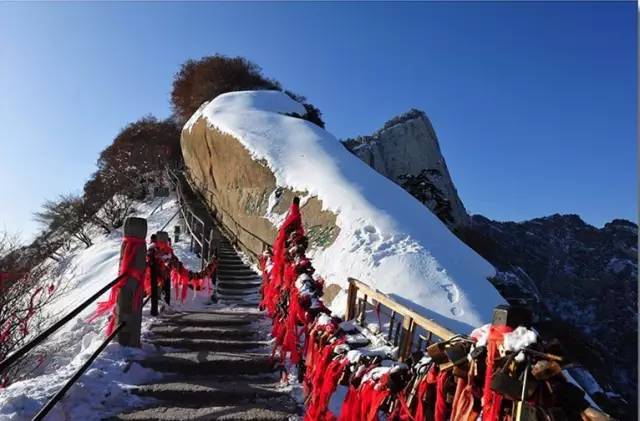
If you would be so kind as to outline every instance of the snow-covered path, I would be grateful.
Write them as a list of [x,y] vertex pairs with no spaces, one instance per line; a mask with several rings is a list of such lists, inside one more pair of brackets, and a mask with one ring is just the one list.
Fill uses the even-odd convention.
[[[15,382],[8,387],[0,390],[0,420],[29,420],[90,356],[102,342],[107,318],[103,317],[89,324],[87,320],[95,310],[95,305],[91,305],[75,318],[64,326],[34,351],[38,356],[37,367],[23,380]],[[87,371],[69,391],[62,402],[58,403],[47,419],[52,420],[97,420],[143,402],[140,398],[130,393],[130,386],[162,378],[160,374],[132,362],[157,348],[143,341],[142,349],[122,347],[116,343],[109,344]],[[78,245],[67,252],[63,261],[56,264],[56,278],[57,292],[54,300],[44,308],[44,317],[52,321],[57,321],[117,276],[117,271],[122,231],[117,229],[108,236],[95,232],[92,237],[93,245],[87,249]],[[162,228],[176,213],[178,206],[174,197],[135,204],[135,216],[146,218],[148,225],[148,236]],[[187,268],[200,269],[200,259],[189,251],[189,241],[184,239],[174,245],[174,252]],[[173,303],[174,310],[202,308],[207,298],[199,296],[190,298],[183,304]],[[148,335],[152,320],[148,306],[143,309],[142,339]],[[101,301],[107,298],[108,292],[97,300]],[[173,218],[170,228],[178,222]]]
[[152,399],[140,406],[137,402],[133,402],[137,408],[131,408],[115,418],[122,420],[171,420],[200,419],[249,420],[285,420],[295,418],[298,411],[297,403],[291,398],[289,389],[281,386],[279,377],[271,357],[268,322],[257,308],[257,295],[260,277],[242,259],[228,242],[222,240],[219,250],[218,293],[219,303],[201,303],[193,309],[167,313],[155,321],[145,341],[157,347],[156,351],[134,359],[143,367],[162,373],[162,379],[132,388],[133,395]]

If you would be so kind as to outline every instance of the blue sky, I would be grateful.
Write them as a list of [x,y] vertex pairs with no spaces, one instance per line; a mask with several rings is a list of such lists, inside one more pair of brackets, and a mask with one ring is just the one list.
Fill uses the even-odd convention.
[[636,142],[637,88],[636,4],[583,2],[355,3],[5,3],[0,3],[0,192],[0,227],[30,235],[36,227],[31,215],[44,200],[68,192],[78,192],[94,169],[98,153],[109,144],[122,127],[148,113],[164,118],[170,114],[169,97],[172,79],[182,61],[216,53],[245,56],[261,65],[266,75],[278,79],[287,88],[305,95],[323,111],[328,130],[341,138],[371,133],[392,117],[413,107],[426,111],[434,125],[456,186],[468,210],[499,220],[521,220],[556,213],[576,213],[597,227],[616,217],[637,220]]

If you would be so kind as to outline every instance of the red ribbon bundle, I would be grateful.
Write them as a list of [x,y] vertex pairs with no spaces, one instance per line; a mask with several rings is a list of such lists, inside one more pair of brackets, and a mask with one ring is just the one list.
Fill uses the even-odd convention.
[[122,255],[118,275],[123,277],[111,288],[109,297],[107,301],[97,302],[97,308],[93,316],[88,320],[92,322],[95,318],[111,312],[111,316],[108,323],[106,331],[106,335],[110,335],[113,331],[115,327],[115,308],[120,291],[128,282],[129,277],[133,278],[137,283],[137,288],[133,298],[133,303],[141,303],[144,285],[144,271],[139,270],[134,268],[134,259],[139,248],[145,244],[145,240],[141,238],[130,236],[124,236],[122,246]]
[[513,329],[508,326],[492,326],[490,327],[487,345],[486,372],[484,382],[482,402],[482,417],[483,421],[497,421],[502,403],[502,395],[495,392],[490,388],[492,376],[494,371],[494,367],[498,352],[498,345],[502,343],[504,338],[504,334],[511,332]]

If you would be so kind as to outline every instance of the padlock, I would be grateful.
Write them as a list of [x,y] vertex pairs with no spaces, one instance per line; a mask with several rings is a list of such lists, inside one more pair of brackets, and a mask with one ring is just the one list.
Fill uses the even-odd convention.
[[443,364],[449,362],[449,358],[447,356],[444,350],[447,342],[438,342],[428,346],[426,351],[429,356],[435,364]]
[[516,404],[515,418],[514,421],[536,421],[538,420],[536,407],[525,400],[526,398],[528,385],[530,381],[528,373],[531,365],[527,363],[524,373],[520,397],[519,400]]
[[444,351],[448,358],[454,365],[458,367],[462,367],[468,364],[468,357],[471,345],[471,343],[464,341],[460,341],[449,345]]
[[500,370],[496,372],[492,375],[490,386],[491,390],[496,392],[511,400],[519,400],[522,391],[523,385],[518,379],[511,376],[508,372],[509,367],[518,353],[514,353],[507,357]]
[[485,360],[484,355],[486,351],[486,346],[475,346],[469,355],[471,359],[475,360],[482,359],[480,360]]
[[543,360],[539,360],[533,365],[532,370],[532,374],[535,379],[540,380],[546,380],[561,373],[562,369],[558,363],[554,361]]
[[466,367],[464,366],[454,366],[452,372],[453,376],[457,378],[461,378],[466,380],[468,377],[469,372],[468,371],[469,367],[469,363],[467,361]]
[[514,421],[538,421],[539,419],[537,415],[537,410],[535,406],[525,401],[525,402],[521,401],[517,401],[515,405],[516,406],[515,413]]

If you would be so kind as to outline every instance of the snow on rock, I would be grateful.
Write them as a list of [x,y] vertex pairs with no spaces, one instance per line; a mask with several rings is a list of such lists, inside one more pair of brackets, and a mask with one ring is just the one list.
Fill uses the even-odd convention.
[[256,161],[264,162],[275,176],[277,186],[291,189],[319,199],[325,209],[334,213],[340,231],[336,239],[327,248],[312,251],[315,269],[329,282],[345,285],[348,277],[355,277],[389,294],[400,302],[456,331],[464,332],[490,321],[493,307],[505,302],[486,278],[495,275],[494,268],[452,234],[446,226],[420,202],[409,195],[399,186],[370,168],[350,152],[332,135],[314,124],[286,114],[304,114],[304,108],[285,94],[275,91],[247,91],[223,94],[201,107],[186,124],[183,132],[188,134],[199,119],[205,118],[210,126],[237,139]]

